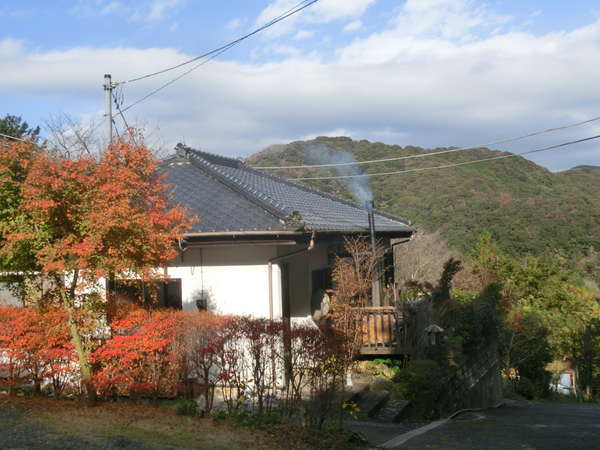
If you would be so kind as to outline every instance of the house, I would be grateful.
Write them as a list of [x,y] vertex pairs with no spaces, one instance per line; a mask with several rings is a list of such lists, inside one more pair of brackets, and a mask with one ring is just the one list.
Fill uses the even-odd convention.
[[[242,161],[195,150],[178,144],[175,155],[163,161],[161,168],[172,190],[173,201],[183,206],[200,219],[179,243],[181,255],[164,270],[171,280],[162,295],[163,304],[190,310],[205,309],[222,314],[237,314],[268,318],[307,318],[321,306],[318,293],[330,283],[330,270],[335,254],[342,248],[344,236],[369,233],[368,212],[360,205],[246,166]],[[393,238],[409,238],[414,231],[407,220],[374,209],[374,226],[377,238],[387,243]]]

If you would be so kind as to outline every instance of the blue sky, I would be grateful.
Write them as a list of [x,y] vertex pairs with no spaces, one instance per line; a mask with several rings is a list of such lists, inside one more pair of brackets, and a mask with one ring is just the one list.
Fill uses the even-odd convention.
[[[265,33],[252,38],[128,112],[128,121],[146,129],[154,145],[170,148],[179,141],[214,152],[235,156],[246,155],[272,144],[321,135],[345,135],[403,145],[441,146],[477,144],[600,115],[600,87],[597,83],[600,54],[600,5],[595,1],[474,0],[324,0]],[[299,0],[244,1],[184,0],[148,0],[138,1],[88,0],[20,1],[4,0],[0,4],[3,25],[0,31],[0,113],[20,114],[32,124],[41,124],[65,112],[78,121],[99,123],[102,119],[102,76],[107,71],[118,81],[173,65],[231,40],[286,9]],[[555,171],[579,164],[600,164],[600,144],[593,143],[537,155],[531,159]],[[505,146],[506,150],[519,151],[600,133],[600,123]],[[181,72],[176,72],[121,87],[126,105]]]

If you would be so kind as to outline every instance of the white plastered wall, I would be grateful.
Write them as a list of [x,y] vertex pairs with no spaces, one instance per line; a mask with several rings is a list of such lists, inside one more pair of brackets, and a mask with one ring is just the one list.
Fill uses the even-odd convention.
[[[269,318],[269,287],[268,260],[278,256],[278,247],[266,245],[237,245],[227,246],[190,247],[179,257],[168,266],[167,273],[171,278],[181,279],[183,309],[187,311],[197,311],[196,300],[203,290],[209,295],[208,308],[211,312],[219,314],[247,315],[255,317]],[[281,274],[278,264],[272,264],[273,318],[281,318]]]

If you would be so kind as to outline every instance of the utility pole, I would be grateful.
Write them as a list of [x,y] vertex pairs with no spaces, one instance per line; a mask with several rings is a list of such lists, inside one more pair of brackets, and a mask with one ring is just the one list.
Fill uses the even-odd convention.
[[105,74],[104,77],[104,86],[103,84],[105,95],[105,116],[107,123],[107,132],[108,144],[112,143],[113,129],[112,101],[112,91],[115,86],[112,81],[110,74]]

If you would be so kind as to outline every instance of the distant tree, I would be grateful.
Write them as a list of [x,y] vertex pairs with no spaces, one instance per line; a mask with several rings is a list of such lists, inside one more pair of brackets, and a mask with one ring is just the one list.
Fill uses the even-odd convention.
[[23,121],[21,117],[7,114],[3,119],[0,119],[0,133],[17,138],[27,138],[35,142],[37,142],[39,136],[40,130],[39,126],[31,129],[27,122]]
[[[502,253],[487,234],[478,242],[471,264],[483,283],[497,283],[501,289],[500,311],[502,319],[499,338],[499,345],[505,368],[517,369],[521,375],[534,374],[539,378],[544,371],[545,365],[553,359],[571,358],[583,366],[587,364],[587,373],[592,373],[590,343],[598,341],[596,324],[600,322],[600,304],[584,286],[580,276],[576,271],[569,269],[567,263],[559,258],[546,259],[529,256],[522,258],[512,258]],[[591,375],[581,381],[588,383],[584,388],[589,388]]]
[[48,149],[69,158],[76,157],[83,154],[88,156],[93,155],[97,156],[102,152],[103,148],[101,140],[98,135],[98,125],[92,121],[86,122],[79,121],[67,114],[60,114],[51,117],[46,121],[44,127],[47,138],[45,145]]
[[[12,181],[18,192],[14,217],[4,219],[2,226],[3,234],[0,256],[13,261],[23,261],[20,252],[27,252],[43,276],[53,280],[57,289],[53,302],[59,303],[67,310],[69,328],[78,357],[83,385],[88,388],[91,379],[91,370],[88,357],[92,348],[92,339],[98,331],[98,318],[103,308],[101,279],[111,276],[131,279],[156,280],[164,277],[157,269],[167,264],[177,253],[174,243],[190,225],[184,210],[178,207],[169,207],[167,189],[157,171],[156,161],[145,146],[117,139],[98,160],[86,155],[71,159],[51,152],[41,151],[32,158],[21,178]],[[0,171],[6,178],[11,179],[10,165],[16,162],[4,160]],[[9,146],[20,149],[24,143],[10,143]],[[88,395],[93,396],[93,389],[89,388]],[[19,151],[10,153],[18,158]]]
[[[0,248],[6,248],[6,235],[19,228],[22,217],[20,213],[20,208],[23,201],[23,190],[30,171],[35,159],[40,151],[38,147],[29,143],[12,141],[5,144],[0,152]],[[30,272],[36,269],[35,259],[31,252],[31,242],[15,242],[9,251],[0,251],[0,271],[4,274],[12,272]]]
[[454,256],[441,236],[439,232],[430,233],[419,230],[410,241],[402,245],[396,246],[396,251],[395,255],[396,263],[396,280],[402,288],[406,283],[418,281],[424,283],[429,283],[433,285],[440,277],[442,273],[445,261]]

